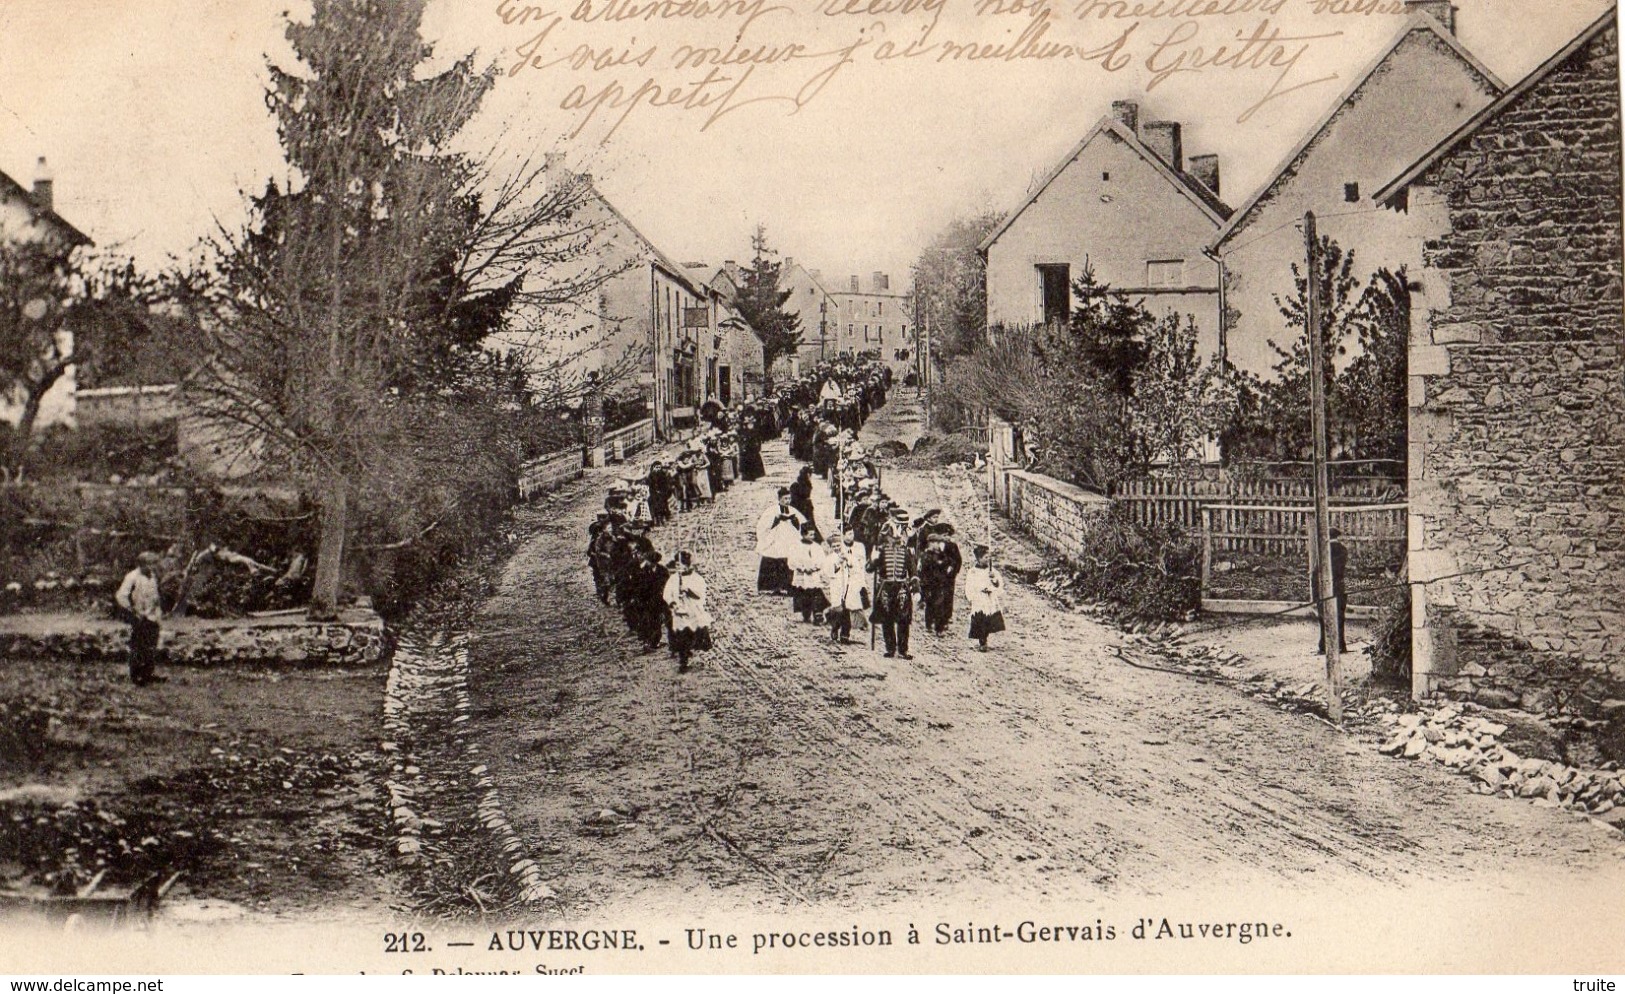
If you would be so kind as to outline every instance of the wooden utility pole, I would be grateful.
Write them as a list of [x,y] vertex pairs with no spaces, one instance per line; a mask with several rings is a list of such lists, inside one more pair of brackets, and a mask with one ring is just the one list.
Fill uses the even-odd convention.
[[1313,585],[1326,661],[1326,684],[1329,716],[1334,723],[1342,722],[1339,649],[1341,641],[1331,562],[1327,422],[1327,392],[1323,352],[1321,303],[1319,299],[1319,245],[1314,212],[1306,212],[1304,222],[1307,256],[1306,285],[1306,328],[1309,350],[1315,515],[1313,530],[1315,581]]
[[920,373],[924,395],[924,410],[923,429],[928,432],[932,427],[932,381],[930,311],[928,306],[924,312],[923,328],[924,342],[922,351],[923,359],[923,368]]

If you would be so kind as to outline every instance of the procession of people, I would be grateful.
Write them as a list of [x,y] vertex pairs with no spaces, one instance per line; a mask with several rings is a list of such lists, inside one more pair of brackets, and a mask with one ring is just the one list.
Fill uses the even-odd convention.
[[[856,436],[871,415],[885,404],[893,374],[885,364],[869,356],[844,356],[822,363],[778,393],[727,409],[711,401],[699,410],[702,426],[673,459],[655,458],[644,473],[630,475],[610,487],[603,509],[589,527],[587,557],[598,599],[619,608],[629,630],[654,652],[664,639],[681,672],[713,644],[705,580],[689,547],[659,552],[650,531],[715,500],[738,480],[754,481],[766,476],[761,445],[786,433],[791,457],[803,463],[792,483],[780,487],[754,523],[758,594],[789,597],[793,614],[806,623],[827,626],[832,644],[851,645],[853,628],[869,630],[871,646],[880,640],[886,657],[909,659],[916,602],[928,632],[945,636],[953,620],[956,581],[962,576],[971,614],[968,636],[985,652],[989,636],[1005,629],[1000,600],[1002,581],[984,544],[975,546],[973,567],[965,570],[954,527],[936,508],[916,517],[884,492],[879,469]],[[828,487],[834,514],[821,528],[812,496],[818,486]]]

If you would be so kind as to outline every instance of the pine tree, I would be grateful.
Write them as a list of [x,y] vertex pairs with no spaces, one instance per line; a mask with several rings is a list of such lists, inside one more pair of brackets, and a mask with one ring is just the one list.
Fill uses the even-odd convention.
[[781,357],[795,354],[801,343],[800,316],[783,308],[793,291],[778,288],[782,265],[773,258],[778,254],[769,247],[764,226],[758,224],[752,236],[753,259],[751,266],[743,270],[743,280],[735,304],[741,315],[756,331],[764,345],[764,367],[771,383],[771,372],[774,362]]
[[293,179],[253,198],[251,230],[224,246],[220,266],[226,285],[212,374],[201,393],[206,411],[242,429],[258,448],[316,491],[321,507],[321,533],[310,614],[329,618],[336,610],[352,503],[374,465],[399,451],[404,437],[403,397],[454,379],[463,359],[475,362],[515,284],[470,288],[459,274],[481,210],[469,187],[470,164],[445,148],[477,110],[495,75],[474,70],[470,56],[431,76],[421,72],[433,49],[419,34],[425,0],[316,0],[309,22],[290,21],[285,33],[301,65],[297,71],[272,65],[267,99]]

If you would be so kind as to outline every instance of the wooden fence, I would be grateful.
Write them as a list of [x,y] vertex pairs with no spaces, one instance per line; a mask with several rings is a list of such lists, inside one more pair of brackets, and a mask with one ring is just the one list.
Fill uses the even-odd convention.
[[[1290,479],[1246,481],[1227,481],[1196,479],[1147,479],[1122,484],[1113,493],[1114,501],[1138,524],[1154,527],[1174,524],[1194,533],[1204,527],[1203,508],[1211,504],[1272,506],[1309,504],[1313,498],[1310,481]],[[1354,480],[1333,482],[1331,500],[1334,505],[1365,505],[1404,499],[1403,487],[1375,480]]]
[[[1210,504],[1203,507],[1201,583],[1203,609],[1217,611],[1277,609],[1308,598],[1314,513],[1313,505]],[[1333,506],[1330,512],[1331,524],[1348,550],[1347,583],[1352,604],[1373,608],[1383,602],[1382,594],[1402,572],[1407,544],[1407,503]]]

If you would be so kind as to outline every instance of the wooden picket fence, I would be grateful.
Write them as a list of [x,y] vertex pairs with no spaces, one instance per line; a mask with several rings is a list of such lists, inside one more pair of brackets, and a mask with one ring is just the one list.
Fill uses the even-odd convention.
[[[1194,533],[1204,528],[1203,508],[1210,504],[1277,506],[1293,506],[1312,503],[1313,497],[1310,481],[1295,479],[1232,481],[1201,479],[1152,479],[1125,482],[1113,491],[1113,500],[1138,524],[1154,527],[1174,524]],[[1403,489],[1390,482],[1370,479],[1334,481],[1330,500],[1335,505],[1366,505],[1404,499]],[[1280,514],[1267,522],[1268,530],[1278,534],[1300,523]]]
[[[1122,485],[1113,499],[1136,523],[1148,526],[1179,525],[1202,542],[1202,602],[1204,610],[1252,612],[1278,610],[1308,598],[1311,523],[1313,518],[1313,490],[1309,480],[1289,479],[1245,481],[1198,479],[1148,479]],[[1331,517],[1349,551],[1349,584],[1365,593],[1382,587],[1403,562],[1407,539],[1407,506],[1403,489],[1387,480],[1365,478],[1332,482]],[[1364,595],[1355,601],[1366,611]]]

